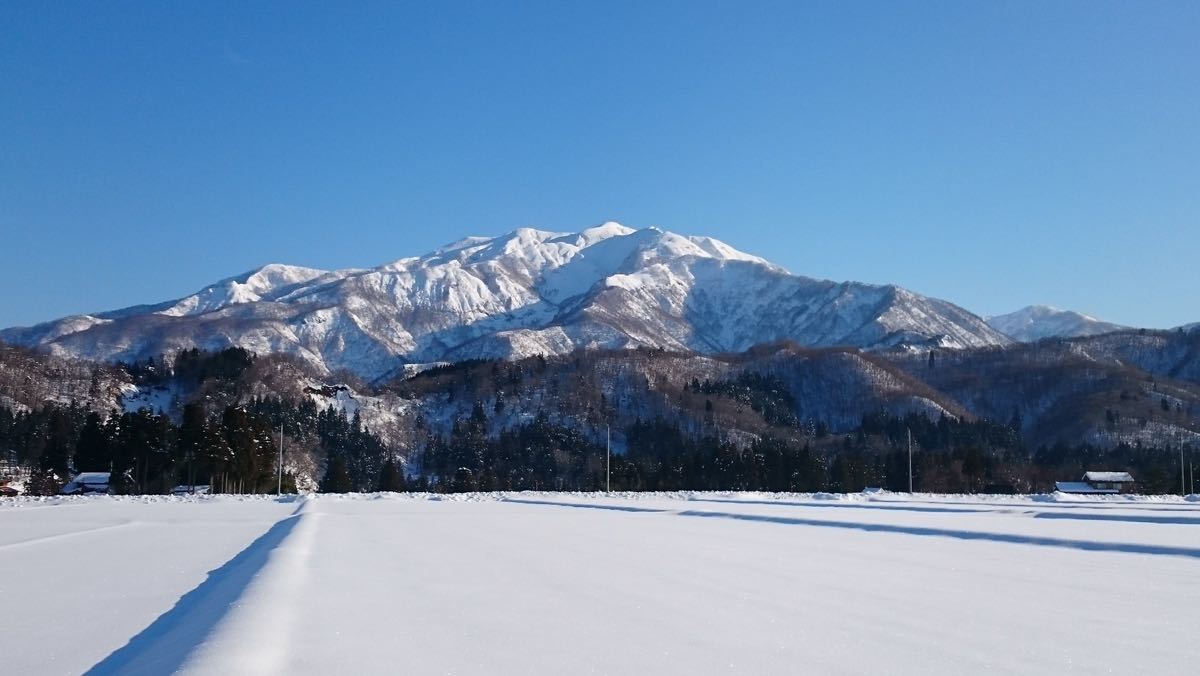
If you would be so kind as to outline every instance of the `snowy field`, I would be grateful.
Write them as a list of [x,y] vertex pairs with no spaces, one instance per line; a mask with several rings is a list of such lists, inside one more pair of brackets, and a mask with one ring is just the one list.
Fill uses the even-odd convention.
[[529,493],[455,496],[325,496],[283,500],[219,497],[186,499],[90,498],[0,500],[0,656],[6,673],[52,674],[273,673],[547,674],[1108,673],[1195,673],[1200,666],[1200,503],[1176,498],[1087,500],[879,495],[836,496],[739,494],[596,495]]

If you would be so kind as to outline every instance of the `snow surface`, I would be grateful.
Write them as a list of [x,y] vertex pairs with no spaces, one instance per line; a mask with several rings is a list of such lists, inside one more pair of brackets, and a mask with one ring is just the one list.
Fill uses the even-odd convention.
[[1127,472],[1113,471],[1088,471],[1083,474],[1086,481],[1099,482],[1133,482],[1134,480],[1131,474]]
[[1108,494],[1118,494],[1118,489],[1098,488],[1087,482],[1078,482],[1066,481],[1064,482],[1055,482],[1056,491],[1065,493],[1078,494],[1095,494],[1099,495]]
[[[294,509],[295,505],[259,500],[248,503],[232,500],[209,501],[145,500],[99,496],[88,498],[0,499],[0,598],[3,602],[4,619],[0,621],[0,656],[7,674],[80,674],[97,664],[141,632],[193,590],[220,575],[216,572]],[[191,617],[189,626],[198,631],[204,627],[200,619]]]
[[134,413],[142,409],[146,409],[155,414],[170,412],[175,408],[176,401],[181,398],[181,394],[172,382],[168,385],[159,385],[140,387],[128,383],[123,389],[121,404],[124,411]]
[[237,277],[220,281],[159,311],[163,315],[177,317],[202,314],[235,304],[258,302],[273,293],[332,274],[321,270],[280,264],[271,264]]
[[695,673],[780,674],[809,673],[1191,673],[1197,657],[1196,609],[1200,603],[1200,502],[1193,499],[1071,496],[1020,497],[713,493],[637,494],[513,494],[315,496],[294,501],[228,497],[14,499],[0,502],[0,592],[7,610],[0,652],[12,673],[403,673],[428,674]]
[[1031,342],[1052,337],[1083,337],[1125,330],[1129,327],[1102,321],[1087,315],[1043,305],[1027,306],[1012,313],[985,318],[988,325],[1019,342]]

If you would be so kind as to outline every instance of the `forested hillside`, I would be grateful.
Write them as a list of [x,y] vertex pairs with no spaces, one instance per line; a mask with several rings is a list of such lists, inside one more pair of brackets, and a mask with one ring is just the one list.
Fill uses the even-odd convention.
[[163,493],[178,485],[204,484],[225,492],[274,491],[282,432],[284,485],[288,488],[366,491],[379,489],[462,490],[601,489],[605,486],[606,444],[612,439],[611,480],[613,490],[701,489],[851,491],[870,486],[908,489],[907,433],[913,434],[915,489],[935,491],[1043,491],[1090,468],[1132,470],[1148,491],[1178,490],[1178,448],[1199,448],[1200,387],[1194,366],[1198,334],[1135,334],[1118,348],[1110,335],[977,350],[863,352],[855,349],[807,349],[783,343],[728,356],[657,350],[579,351],[565,356],[465,361],[370,385],[347,375],[333,382],[300,360],[284,355],[257,356],[237,348],[211,353],[194,350],[131,364],[104,365],[5,347],[0,354],[0,444],[8,474],[24,477],[27,491],[52,493],[77,471],[114,471],[114,491]]

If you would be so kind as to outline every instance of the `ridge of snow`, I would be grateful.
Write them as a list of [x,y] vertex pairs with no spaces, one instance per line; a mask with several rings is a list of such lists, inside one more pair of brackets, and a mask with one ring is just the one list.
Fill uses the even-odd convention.
[[1082,337],[1123,330],[1129,327],[1102,321],[1088,315],[1073,311],[1063,310],[1047,305],[1031,305],[1011,313],[985,318],[989,326],[1020,342],[1031,342],[1050,337]]
[[221,309],[229,305],[258,302],[278,289],[308,282],[327,274],[324,270],[280,264],[269,264],[234,277],[222,280],[178,301],[156,314],[179,317],[202,314]]

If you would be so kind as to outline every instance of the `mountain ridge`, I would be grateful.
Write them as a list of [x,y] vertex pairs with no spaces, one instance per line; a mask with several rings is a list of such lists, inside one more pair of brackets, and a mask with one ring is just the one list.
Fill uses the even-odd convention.
[[1010,313],[984,318],[988,325],[1019,342],[1032,342],[1046,338],[1061,338],[1082,337],[1114,332],[1130,330],[1130,327],[1100,320],[1085,314],[1045,305],[1030,305]]
[[400,258],[376,267],[329,271],[274,263],[210,284],[193,294],[164,302],[59,319],[32,327],[5,329],[0,339],[22,346],[48,348],[52,353],[113,361],[139,360],[194,346],[213,350],[235,345],[259,353],[284,352],[296,355],[327,372],[346,370],[367,377],[380,377],[406,364],[484,357],[516,358],[538,354],[562,354],[578,348],[667,348],[709,353],[737,351],[762,343],[789,339],[805,345],[873,348],[906,345],[957,348],[1007,344],[1010,339],[964,308],[895,286],[821,280],[802,276],[710,237],[681,235],[656,228],[633,229],[613,221],[576,232],[553,232],[524,227],[496,237],[466,237],[421,256]]

